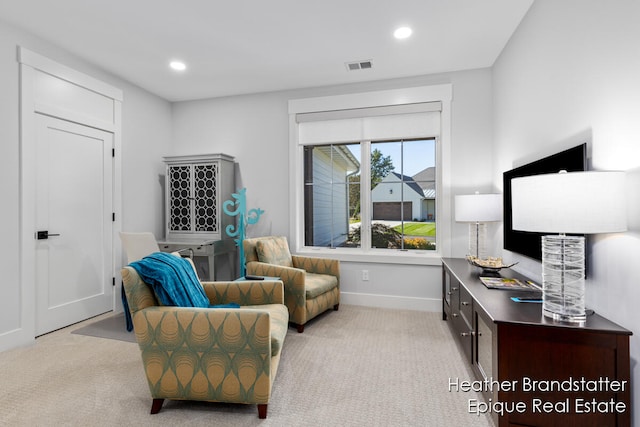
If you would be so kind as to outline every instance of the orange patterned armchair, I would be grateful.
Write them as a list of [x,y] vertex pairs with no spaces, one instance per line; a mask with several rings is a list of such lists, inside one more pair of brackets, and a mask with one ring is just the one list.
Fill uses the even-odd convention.
[[151,414],[159,412],[165,399],[257,404],[259,418],[266,418],[272,386],[278,367],[282,347],[288,328],[288,310],[283,304],[283,285],[281,281],[202,282],[206,294],[212,305],[235,303],[241,308],[201,308],[160,306],[152,289],[142,280],[134,268],[127,266],[122,269],[123,282],[133,322],[136,338],[140,348],[150,391],[153,399]]
[[243,240],[243,246],[246,258],[246,275],[252,275],[278,277],[284,283],[285,303],[289,311],[290,321],[296,325],[298,332],[303,333],[305,325],[309,320],[330,309],[338,310],[340,299],[340,265],[339,260],[291,255],[286,237],[271,236]]

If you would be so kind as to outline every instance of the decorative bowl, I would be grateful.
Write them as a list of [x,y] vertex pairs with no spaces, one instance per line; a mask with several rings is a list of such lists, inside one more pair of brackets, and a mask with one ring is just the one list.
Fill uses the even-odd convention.
[[502,269],[512,267],[518,263],[507,264],[503,264],[502,258],[489,257],[485,259],[483,259],[473,256],[467,256],[466,258],[469,263],[474,266],[482,269],[483,272],[496,274]]

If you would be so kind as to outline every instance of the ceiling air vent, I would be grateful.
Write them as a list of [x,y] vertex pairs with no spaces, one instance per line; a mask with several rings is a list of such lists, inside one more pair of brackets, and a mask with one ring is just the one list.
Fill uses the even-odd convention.
[[372,61],[370,60],[364,60],[362,61],[358,61],[346,63],[347,68],[350,72],[351,71],[366,69],[371,69],[372,67]]

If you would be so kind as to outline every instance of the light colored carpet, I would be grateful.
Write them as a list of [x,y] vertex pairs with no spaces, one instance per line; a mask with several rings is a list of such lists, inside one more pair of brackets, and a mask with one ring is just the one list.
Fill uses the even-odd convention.
[[266,420],[258,420],[256,406],[211,403],[166,401],[160,414],[150,415],[151,399],[144,374],[137,344],[72,333],[78,329],[113,316],[109,313],[38,338],[35,345],[0,353],[0,425],[23,426],[172,426],[176,425],[257,426],[492,426],[488,418],[467,413],[468,399],[481,399],[476,393],[448,392],[449,378],[472,379],[449,330],[439,313],[430,313],[341,305],[339,312],[328,312],[307,325],[302,335],[289,328]]

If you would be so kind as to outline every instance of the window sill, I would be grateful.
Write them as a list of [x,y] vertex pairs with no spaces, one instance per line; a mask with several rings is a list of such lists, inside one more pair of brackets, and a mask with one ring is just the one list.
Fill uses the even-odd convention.
[[318,248],[304,247],[294,253],[295,255],[337,259],[341,261],[348,262],[385,264],[425,265],[441,266],[441,255],[438,251],[418,251],[414,250],[408,251],[380,249],[374,249],[366,251],[357,249],[325,248]]

